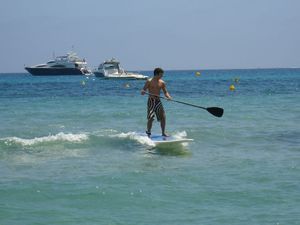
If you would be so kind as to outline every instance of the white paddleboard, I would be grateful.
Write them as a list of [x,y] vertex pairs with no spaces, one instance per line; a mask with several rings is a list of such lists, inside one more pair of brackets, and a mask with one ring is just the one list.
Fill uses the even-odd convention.
[[189,142],[193,141],[193,139],[183,138],[172,136],[164,137],[166,136],[156,135],[151,135],[150,138],[151,140],[156,146],[167,145],[177,144]]

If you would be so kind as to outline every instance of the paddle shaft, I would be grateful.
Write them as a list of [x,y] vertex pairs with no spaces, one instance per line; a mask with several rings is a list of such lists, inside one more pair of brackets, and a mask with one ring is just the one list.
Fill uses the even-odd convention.
[[144,92],[148,95],[153,96],[164,99],[175,102],[186,105],[199,108],[201,109],[205,109],[206,110],[211,114],[217,117],[222,117],[224,110],[222,108],[216,107],[211,107],[207,108],[200,106],[184,102],[171,99],[166,98],[161,96],[156,95],[146,92]]

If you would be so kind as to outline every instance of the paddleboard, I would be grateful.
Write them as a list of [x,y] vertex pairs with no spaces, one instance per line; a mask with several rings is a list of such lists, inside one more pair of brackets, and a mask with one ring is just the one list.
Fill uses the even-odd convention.
[[151,135],[150,138],[151,140],[156,146],[169,145],[184,143],[193,141],[193,139],[183,138],[172,136],[164,137],[166,136],[156,135]]

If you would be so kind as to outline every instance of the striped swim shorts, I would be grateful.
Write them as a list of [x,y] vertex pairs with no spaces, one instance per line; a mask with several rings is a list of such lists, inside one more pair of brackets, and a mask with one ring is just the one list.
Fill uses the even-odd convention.
[[164,115],[164,109],[162,104],[159,98],[154,98],[150,97],[149,99],[148,97],[147,110],[147,119],[153,119],[155,115],[157,119],[159,121],[160,121]]

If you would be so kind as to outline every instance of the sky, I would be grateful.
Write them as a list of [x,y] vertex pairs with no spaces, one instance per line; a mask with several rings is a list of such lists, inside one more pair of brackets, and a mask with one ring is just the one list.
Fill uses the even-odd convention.
[[41,0],[0,0],[0,72],[25,72],[24,65],[33,65],[49,61],[55,55],[63,55],[73,49],[80,57],[86,59],[90,68],[95,68],[102,62],[113,57],[117,58],[126,70],[153,70],[156,66],[167,70],[182,69],[231,69],[256,68],[300,67],[300,0],[104,0],[53,0],[49,1]]

